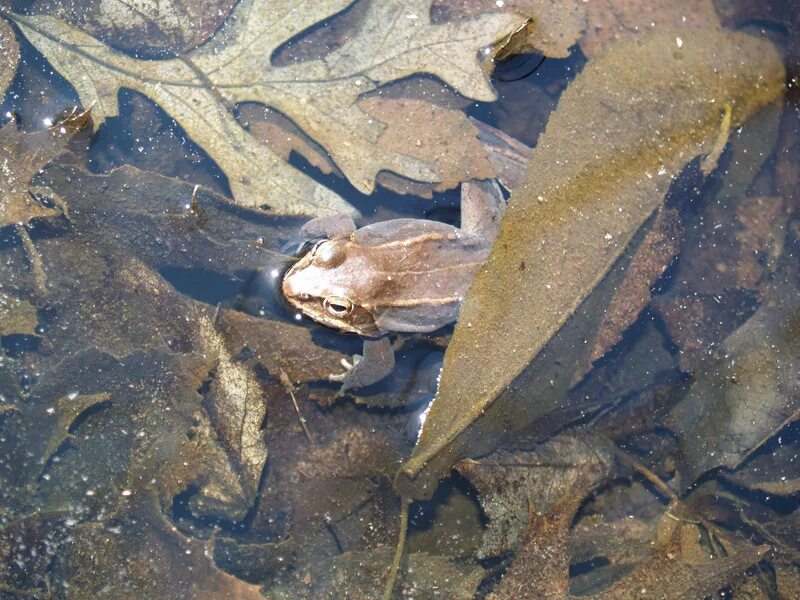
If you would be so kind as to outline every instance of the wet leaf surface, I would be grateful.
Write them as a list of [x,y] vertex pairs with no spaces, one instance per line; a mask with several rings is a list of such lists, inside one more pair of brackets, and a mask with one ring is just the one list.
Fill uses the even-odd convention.
[[483,509],[490,522],[478,554],[479,558],[498,556],[519,549],[523,540],[530,510],[545,514],[580,480],[593,481],[592,487],[599,487],[610,475],[613,462],[613,450],[600,441],[562,437],[556,438],[530,452],[498,452],[478,461],[467,459],[458,462],[455,468],[477,488]]
[[707,470],[722,466],[734,468],[787,423],[798,418],[800,407],[800,348],[797,328],[800,321],[800,297],[797,292],[800,273],[797,268],[797,240],[790,239],[775,280],[766,292],[764,301],[750,319],[724,340],[719,352],[719,357],[695,382],[686,397],[670,414],[665,423],[680,436],[686,486],[690,485]]
[[210,42],[178,59],[146,61],[125,56],[77,29],[53,17],[16,15],[15,20],[28,39],[75,86],[84,105],[93,105],[97,125],[118,113],[117,92],[120,86],[139,91],[162,107],[224,170],[237,203],[247,206],[268,205],[278,212],[316,215],[356,211],[336,194],[289,166],[278,156],[241,127],[230,113],[231,106],[243,102],[259,102],[283,113],[330,153],[335,163],[359,191],[371,192],[378,172],[386,169],[416,181],[437,182],[442,178],[429,156],[424,160],[376,145],[386,125],[372,118],[355,103],[358,97],[382,84],[420,72],[433,73],[465,95],[482,100],[494,100],[494,92],[473,53],[511,29],[517,18],[506,14],[485,15],[455,23],[431,24],[428,16],[431,1],[372,3],[357,33],[346,43],[323,58],[285,66],[273,66],[267,58],[286,40],[345,8],[350,2],[338,0],[307,4],[301,12],[288,5],[274,6],[262,0],[252,0],[238,5],[237,14]]
[[688,2],[677,0],[668,0],[655,5],[645,0],[599,0],[601,1],[588,3],[585,9],[587,14],[587,24],[585,32],[579,43],[581,50],[590,58],[599,56],[605,48],[614,43],[641,36],[653,31],[675,31],[679,36],[686,32],[707,30],[719,26],[719,21],[713,0],[692,0]]
[[90,121],[89,111],[75,111],[62,121],[48,129],[33,133],[21,133],[13,121],[6,123],[0,130],[0,228],[16,224],[26,224],[30,219],[57,215],[63,212],[56,207],[44,205],[29,192],[29,186],[33,178],[49,163],[66,152],[70,139],[79,133]]
[[[706,100],[715,97],[717,106],[735,103],[734,119],[738,125],[783,92],[783,68],[773,47],[755,38],[708,30],[701,36],[687,35],[683,48],[676,48],[674,35],[656,33],[634,47],[619,43],[602,58],[586,67],[564,94],[533,154],[526,184],[515,191],[490,258],[469,289],[445,360],[439,390],[413,455],[398,474],[398,487],[411,495],[428,496],[459,455],[484,452],[495,444],[497,433],[517,430],[564,405],[562,396],[572,377],[570,361],[580,361],[574,345],[556,360],[558,376],[546,370],[546,361],[533,361],[584,302],[664,198],[673,179],[694,156],[710,151],[720,134],[722,114]],[[514,382],[531,363],[528,384],[541,376],[533,394]],[[754,62],[747,64],[740,60],[743,50],[752,46]],[[758,86],[742,85],[743,78],[760,81]],[[657,144],[652,136],[654,128],[661,132]],[[546,398],[538,397],[550,381]],[[686,80],[695,82],[692,88],[683,87]],[[576,151],[574,140],[584,141]],[[586,332],[577,332],[576,343]],[[560,334],[566,339],[569,327]]]
[[4,93],[12,81],[16,72],[19,59],[19,47],[13,29],[7,21],[3,20],[0,23],[0,57],[2,57],[2,61],[0,61],[0,93]]
[[208,40],[227,17],[235,3],[231,0],[205,0],[201,1],[171,0],[162,3],[151,0],[135,3],[118,0],[107,2],[99,0],[80,0],[68,3],[50,0],[36,0],[25,5],[25,13],[47,15],[57,17],[87,32],[112,46],[134,54],[157,56],[174,55],[190,50]]
[[[393,598],[692,598],[719,593],[745,598],[795,597],[798,586],[798,481],[794,327],[797,290],[798,125],[793,86],[787,103],[749,116],[779,86],[767,44],[720,31],[690,34],[709,15],[704,2],[683,22],[680,8],[571,2],[265,3],[245,1],[218,32],[202,28],[225,18],[227,5],[165,3],[155,23],[125,16],[109,27],[96,3],[53,7],[74,29],[41,15],[20,25],[51,50],[44,60],[20,35],[23,59],[15,76],[17,43],[5,36],[0,46],[10,51],[5,111],[18,116],[21,137],[77,99],[98,88],[63,67],[85,60],[100,89],[97,117],[106,117],[86,153],[65,153],[24,183],[31,200],[52,213],[0,227],[0,596],[13,598],[94,597],[381,598],[396,566]],[[361,192],[379,183],[375,197],[352,196],[368,223],[403,215],[459,222],[450,188],[464,182],[461,223],[472,223],[470,203],[489,187],[515,190],[503,245],[459,331],[458,353],[474,347],[476,369],[445,372],[443,384],[490,386],[479,371],[509,375],[518,361],[527,365],[461,439],[434,456],[432,473],[457,467],[429,499],[407,503],[391,485],[427,417],[450,425],[474,411],[474,395],[443,416],[429,407],[452,328],[429,335],[391,335],[398,366],[386,380],[342,398],[327,379],[362,343],[299,318],[273,293],[304,218],[268,214],[231,203],[209,137],[222,138],[234,163],[240,135],[301,170],[311,165],[340,193],[349,178]],[[490,97],[487,58],[526,43],[550,57],[533,75],[514,83],[495,78],[499,103],[474,103]],[[731,20],[787,46],[790,77],[794,39],[787,17],[717,2]],[[636,43],[586,63],[574,42],[634,37]],[[474,56],[490,36],[475,27],[533,17],[517,34]],[[96,57],[125,63],[188,85],[165,90]],[[670,26],[663,52],[635,64],[650,30]],[[192,143],[182,119],[201,121],[228,126]],[[282,191],[241,180],[237,186],[266,204]],[[94,32],[82,56],[64,41]],[[418,77],[435,62],[449,79]],[[195,113],[182,113],[196,93],[206,95]],[[314,212],[313,196],[293,205],[297,212]],[[204,17],[175,22],[174,16],[200,8]],[[261,177],[290,175],[258,162]],[[444,61],[428,42],[442,34]],[[243,87],[224,84],[230,74],[245,75]],[[43,22],[69,33],[48,39]],[[109,47],[141,49],[134,59]],[[69,146],[84,149],[88,131]]]

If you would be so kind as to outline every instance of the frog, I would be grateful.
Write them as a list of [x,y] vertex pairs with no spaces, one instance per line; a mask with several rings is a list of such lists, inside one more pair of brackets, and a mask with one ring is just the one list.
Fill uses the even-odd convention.
[[299,236],[306,248],[284,274],[281,283],[282,294],[291,307],[317,323],[344,333],[356,334],[364,338],[363,352],[351,362],[343,362],[344,372],[330,375],[329,380],[341,383],[339,393],[377,383],[393,371],[395,363],[390,334],[431,333],[454,322],[470,283],[489,255],[505,206],[503,193],[496,179],[464,182],[461,192],[461,227],[430,219],[400,218],[377,222],[358,228],[350,215],[341,214],[318,217],[301,226]]

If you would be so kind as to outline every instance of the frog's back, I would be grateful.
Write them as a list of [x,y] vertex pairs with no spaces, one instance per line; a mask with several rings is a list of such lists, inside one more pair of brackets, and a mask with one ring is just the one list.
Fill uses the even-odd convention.
[[351,240],[369,254],[380,283],[380,290],[373,294],[370,308],[375,317],[376,326],[382,331],[419,332],[433,331],[455,321],[464,296],[475,274],[488,257],[491,245],[488,240],[441,222],[413,219],[396,219],[363,227],[352,234]]

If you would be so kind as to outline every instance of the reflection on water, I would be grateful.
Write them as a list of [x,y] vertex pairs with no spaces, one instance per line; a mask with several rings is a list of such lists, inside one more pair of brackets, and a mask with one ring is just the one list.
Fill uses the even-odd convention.
[[[754,597],[791,597],[796,578],[797,426],[800,386],[798,173],[797,16],[783,8],[720,2],[686,14],[681,2],[635,10],[627,3],[610,12],[582,5],[542,8],[519,51],[490,81],[480,51],[520,24],[515,3],[330,1],[300,8],[249,1],[167,4],[156,14],[47,2],[4,7],[0,38],[3,129],[0,144],[0,586],[9,597],[136,597],[345,598],[534,597],[538,589],[567,589],[586,596],[612,585],[619,599],[640,588],[697,597],[744,585]],[[720,25],[772,42],[782,55],[790,85],[780,103],[751,100],[775,81],[752,79],[732,108],[702,98],[692,108],[712,115],[713,132],[695,141],[610,274],[595,281],[561,335],[575,343],[562,359],[552,344],[529,365],[533,373],[554,359],[565,379],[515,380],[509,394],[519,406],[488,430],[471,422],[457,433],[468,441],[443,457],[446,478],[411,502],[405,523],[398,470],[414,454],[422,423],[437,433],[460,421],[497,382],[480,377],[490,360],[460,377],[480,382],[445,419],[430,408],[443,370],[453,369],[452,324],[432,332],[388,333],[397,365],[386,378],[344,393],[331,378],[362,353],[362,339],[317,324],[291,307],[280,294],[280,283],[310,217],[347,210],[361,227],[395,218],[432,219],[459,226],[467,181],[497,179],[513,208],[544,174],[526,172],[532,149],[568,119],[593,123],[593,115],[571,116],[558,100],[613,45],[669,29],[670,50],[659,69],[665,81],[672,61],[690,62],[691,43]],[[662,118],[636,156],[662,151],[681,135],[665,126],[679,92],[638,105],[625,119]],[[538,323],[525,321],[476,353],[511,358],[520,340],[534,340]],[[605,135],[620,140],[627,132],[585,132],[558,148],[565,170]],[[542,265],[525,257],[532,248],[504,247],[519,285],[535,285]],[[514,310],[498,287],[469,312],[507,323]],[[404,272],[421,245],[403,237],[407,253],[383,267],[388,281]],[[602,106],[621,107],[616,77],[595,88]],[[536,257],[565,256],[578,240],[565,239],[562,246],[535,249]],[[630,207],[648,203],[646,180],[662,174],[648,169]],[[559,270],[559,285],[570,286],[584,259]],[[73,127],[74,106],[90,107],[93,123]],[[736,112],[750,102],[766,106],[739,126]],[[529,407],[546,401],[557,408],[528,423]],[[633,172],[622,149],[608,176]],[[600,217],[574,209],[563,214],[589,224]],[[707,81],[672,82],[689,96]],[[431,309],[442,286],[431,285],[426,300]],[[397,301],[390,286],[380,289],[383,302]],[[742,66],[763,59],[739,51]],[[734,128],[725,132],[725,110],[732,110]],[[568,171],[564,187],[586,174]],[[526,309],[546,315],[547,303]],[[481,330],[478,320],[456,326]]]

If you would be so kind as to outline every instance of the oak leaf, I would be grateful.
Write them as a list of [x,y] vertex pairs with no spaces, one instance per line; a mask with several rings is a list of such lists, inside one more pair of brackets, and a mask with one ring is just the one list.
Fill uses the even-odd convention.
[[234,118],[232,108],[242,102],[260,102],[284,114],[330,153],[332,160],[359,191],[371,193],[378,173],[386,170],[417,181],[438,182],[441,177],[434,163],[392,149],[375,146],[386,126],[360,108],[355,100],[385,83],[421,73],[434,75],[468,97],[489,102],[497,97],[476,56],[476,51],[502,36],[520,19],[510,14],[493,14],[439,24],[430,22],[430,0],[372,2],[356,34],[341,47],[321,58],[275,67],[268,59],[281,45],[313,25],[347,8],[350,0],[327,0],[320,2],[245,0],[209,43],[176,59],[156,61],[140,60],[123,54],[53,17],[13,15],[13,19],[30,42],[75,87],[84,105],[93,105],[97,125],[118,113],[117,91],[121,88],[135,89],[160,105],[223,169],[237,203],[248,206],[268,205],[281,213],[325,214],[356,211],[335,193],[295,170],[246,131]]

